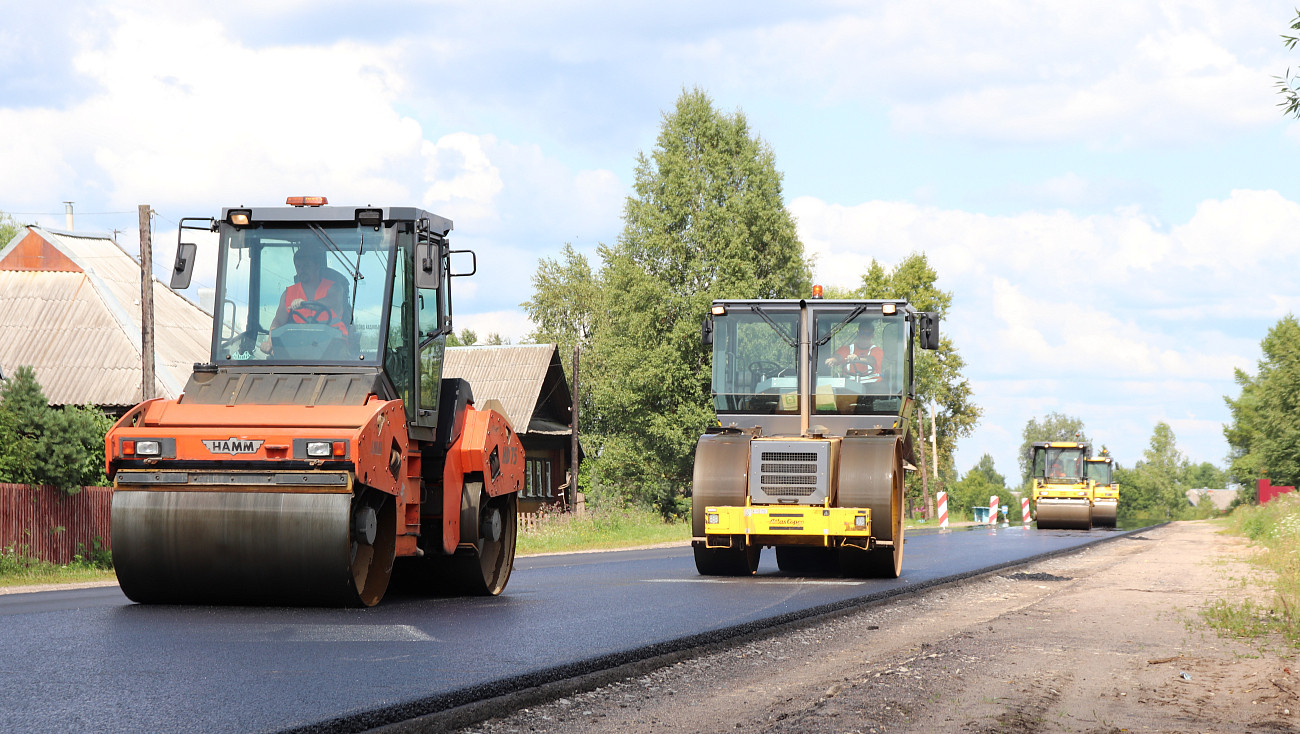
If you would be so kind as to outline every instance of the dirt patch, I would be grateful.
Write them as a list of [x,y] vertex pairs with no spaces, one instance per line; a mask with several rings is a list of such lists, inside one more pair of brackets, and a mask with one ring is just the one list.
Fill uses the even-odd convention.
[[1293,731],[1300,726],[1300,681],[1294,651],[1281,647],[1260,652],[1254,644],[1219,637],[1202,624],[1196,611],[1209,600],[1258,592],[1240,582],[1254,573],[1244,562],[1249,546],[1202,521],[1175,524],[1006,573],[990,575],[826,621],[803,629],[681,662],[648,674],[478,724],[462,731],[495,734],[510,732],[930,732],[1248,732]]

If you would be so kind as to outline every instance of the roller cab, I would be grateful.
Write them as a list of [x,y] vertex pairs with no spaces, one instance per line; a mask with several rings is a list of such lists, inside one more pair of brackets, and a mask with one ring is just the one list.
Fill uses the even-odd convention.
[[1036,442],[1031,445],[1031,477],[1038,529],[1091,529],[1093,522],[1092,487],[1085,475],[1085,461],[1091,453],[1090,446],[1085,442]]
[[[220,220],[182,220],[181,234],[210,230],[218,240],[217,292],[210,362],[197,365],[179,399],[147,401],[125,414],[106,436],[107,470],[114,483],[112,536],[117,574],[127,597],[142,603],[254,604],[367,606],[379,603],[395,575],[408,577],[416,589],[433,593],[500,594],[508,580],[514,553],[516,494],[523,482],[523,447],[501,412],[475,405],[468,382],[442,379],[442,351],[451,326],[451,278],[450,221],[415,208],[337,207],[303,198],[285,207],[226,208]],[[187,287],[197,247],[181,242],[172,287]]]
[[1085,459],[1085,475],[1092,492],[1093,512],[1093,526],[1115,528],[1117,524],[1117,511],[1119,499],[1119,485],[1114,479],[1114,469],[1113,460],[1104,449],[1101,456]]
[[903,301],[835,301],[811,300],[714,301],[704,329],[704,341],[712,347],[712,392],[719,425],[709,430],[697,443],[692,491],[694,552],[698,572],[710,575],[747,575],[756,572],[763,547],[775,548],[779,568],[790,573],[831,573],[867,577],[897,577],[901,572],[903,540],[903,466],[912,460],[908,427],[913,408],[913,344],[937,348],[937,317],[917,311]]

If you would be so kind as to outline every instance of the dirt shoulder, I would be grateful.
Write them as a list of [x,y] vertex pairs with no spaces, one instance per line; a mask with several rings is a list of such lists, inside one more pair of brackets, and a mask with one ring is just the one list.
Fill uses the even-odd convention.
[[921,593],[904,601],[874,606],[794,632],[755,641],[470,727],[472,732],[837,732],[1238,732],[1293,731],[1300,727],[1300,674],[1294,652],[1280,646],[1261,652],[1255,644],[1218,637],[1201,622],[1197,612],[1209,600],[1262,592],[1241,583],[1254,572],[1245,563],[1249,546],[1204,522],[1181,522],[1062,557]]

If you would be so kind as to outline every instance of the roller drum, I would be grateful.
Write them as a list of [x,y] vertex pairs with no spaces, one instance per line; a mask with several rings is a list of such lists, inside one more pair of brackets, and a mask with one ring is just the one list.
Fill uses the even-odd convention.
[[748,467],[751,438],[745,435],[725,434],[706,434],[699,439],[695,456],[692,490],[692,531],[694,537],[700,538],[705,536],[705,508],[709,506],[744,506],[748,493]]
[[1102,527],[1113,528],[1117,526],[1117,500],[1097,500],[1092,509],[1092,524],[1097,527]]
[[902,451],[903,443],[897,436],[847,437],[842,444],[836,505],[842,507],[865,507],[871,510],[870,529],[876,546],[871,552],[848,546],[839,550],[840,569],[846,576],[872,578],[896,578],[901,575],[904,540],[904,493]]
[[373,604],[382,596],[392,564],[392,528],[381,508],[378,535],[370,534],[371,544],[353,542],[354,500],[352,493],[237,491],[118,491],[113,494],[112,533],[115,568],[123,591],[130,599],[142,603],[161,603],[352,606]]
[[1066,529],[1089,530],[1092,525],[1092,509],[1088,500],[1056,499],[1043,498],[1037,502],[1037,528],[1042,529]]

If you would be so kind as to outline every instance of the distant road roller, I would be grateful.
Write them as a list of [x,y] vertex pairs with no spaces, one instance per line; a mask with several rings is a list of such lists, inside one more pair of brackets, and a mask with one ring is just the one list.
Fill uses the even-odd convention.
[[692,497],[693,547],[697,570],[704,575],[750,575],[756,571],[763,547],[774,547],[779,568],[790,573],[837,573],[857,577],[898,577],[903,566],[904,466],[914,462],[909,424],[914,408],[913,345],[935,350],[939,343],[937,314],[919,312],[903,300],[813,300],[715,300],[704,326],[704,343],[712,345],[712,394],[719,423],[699,439],[695,457]]
[[1090,486],[1093,505],[1092,510],[1092,525],[1100,527],[1117,527],[1117,512],[1120,490],[1119,484],[1114,480],[1113,458],[1103,449],[1100,456],[1085,459],[1085,476]]
[[[451,282],[462,273],[451,272],[450,220],[413,207],[330,206],[323,198],[299,197],[280,207],[227,207],[219,219],[182,219],[179,240],[194,230],[214,231],[218,244],[211,362],[197,364],[178,400],[149,400],[127,412],[106,435],[106,468],[115,485],[111,521],[115,568],[124,594],[140,603],[370,606],[380,602],[397,567],[414,588],[441,593],[500,594],[511,573],[515,547],[517,493],[523,482],[523,449],[508,420],[489,406],[475,407],[469,383],[441,378],[445,340],[451,332]],[[181,242],[171,287],[188,288],[197,247]],[[457,261],[471,267],[474,254],[463,250]]]
[[1032,479],[1037,525],[1041,529],[1090,529],[1093,523],[1091,488],[1085,476],[1085,460],[1092,451],[1087,442],[1058,442],[1035,442],[1031,448]]

